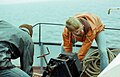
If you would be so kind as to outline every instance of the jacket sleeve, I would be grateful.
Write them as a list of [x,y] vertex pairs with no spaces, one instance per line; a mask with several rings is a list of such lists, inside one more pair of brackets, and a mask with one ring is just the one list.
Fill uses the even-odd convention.
[[33,44],[32,40],[29,39],[28,41],[26,37],[26,42],[25,40],[23,47],[24,45],[24,50],[22,51],[22,55],[20,57],[21,69],[26,72],[26,73],[32,77],[33,73],[33,66],[32,68],[33,63],[34,49],[34,42]]
[[63,45],[64,51],[68,52],[72,52],[72,43],[71,38],[72,40],[71,35],[71,33],[66,29],[68,28],[64,28],[64,30],[62,34],[63,40]]
[[93,34],[95,33],[91,30],[90,29],[88,33],[87,33],[85,41],[83,42],[81,47],[78,53],[78,57],[81,62],[82,60],[90,48],[92,43],[96,36],[96,34]]

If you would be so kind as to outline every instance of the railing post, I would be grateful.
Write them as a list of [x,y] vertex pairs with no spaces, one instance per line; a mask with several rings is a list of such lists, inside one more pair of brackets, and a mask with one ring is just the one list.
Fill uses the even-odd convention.
[[[41,56],[44,52],[44,46],[42,42],[41,41],[42,36],[41,35],[41,24],[39,24],[39,42],[40,50],[40,54]],[[42,75],[43,71],[43,64],[44,66],[43,62],[43,58],[40,58],[40,72]]]

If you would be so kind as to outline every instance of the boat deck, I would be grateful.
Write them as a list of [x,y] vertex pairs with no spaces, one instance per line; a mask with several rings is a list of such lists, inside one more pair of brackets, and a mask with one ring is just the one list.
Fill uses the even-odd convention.
[[41,77],[40,71],[40,67],[36,66],[34,66],[33,69],[33,77]]

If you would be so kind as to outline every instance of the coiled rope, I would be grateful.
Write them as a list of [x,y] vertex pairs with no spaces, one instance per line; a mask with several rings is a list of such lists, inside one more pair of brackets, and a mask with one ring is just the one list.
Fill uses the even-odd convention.
[[[82,74],[81,74],[82,76],[79,77],[97,77],[100,74],[100,57],[99,57],[99,52],[98,52],[98,49],[96,49],[90,52],[89,54],[86,55],[86,57],[83,59],[82,64],[83,64],[83,70],[82,70]],[[112,52],[112,51],[114,51],[113,49],[111,52],[107,47],[108,57],[109,58],[109,64],[116,57],[116,54]],[[116,50],[115,51],[116,51]]]

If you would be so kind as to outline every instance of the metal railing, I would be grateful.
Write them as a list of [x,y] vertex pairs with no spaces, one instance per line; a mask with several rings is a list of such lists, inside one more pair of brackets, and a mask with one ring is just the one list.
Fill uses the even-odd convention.
[[[56,43],[46,42],[42,42],[41,39],[41,32],[42,30],[41,29],[42,25],[52,25],[50,26],[54,25],[59,26],[64,26],[64,24],[52,23],[38,23],[34,25],[33,24],[33,28],[37,26],[39,26],[39,41],[38,42],[34,42],[34,44],[37,44],[41,45],[41,43],[45,45],[56,45],[60,46],[62,44],[60,43]],[[106,28],[104,29],[115,30],[120,30],[120,29],[116,28]],[[78,47],[82,45],[76,45]],[[93,47],[94,47],[94,46],[93,45]]]
[[[49,42],[42,42],[41,37],[42,39],[41,34],[42,29],[41,31],[42,27],[41,29],[42,25],[49,25],[54,26],[52,25],[60,26],[64,26],[64,24],[50,23],[38,23],[34,25],[33,24],[33,28],[37,26],[39,26],[39,33],[38,31],[39,35],[39,38],[38,36],[39,40],[38,42],[34,42],[34,44],[38,44],[40,47],[40,55],[43,55],[44,53],[44,48],[43,50],[45,44],[46,45],[52,45],[61,46],[61,43],[55,43],[51,42],[53,43]],[[41,57],[40,62],[40,69],[43,70],[43,64],[44,66],[43,62],[43,59]],[[106,28],[104,29],[115,30],[120,30],[120,29],[114,28]],[[81,45],[74,45],[77,47],[81,47]],[[91,46],[91,48],[98,48],[95,46]],[[111,48],[109,49],[113,49],[115,48]],[[42,72],[41,71],[41,73],[42,73]]]

